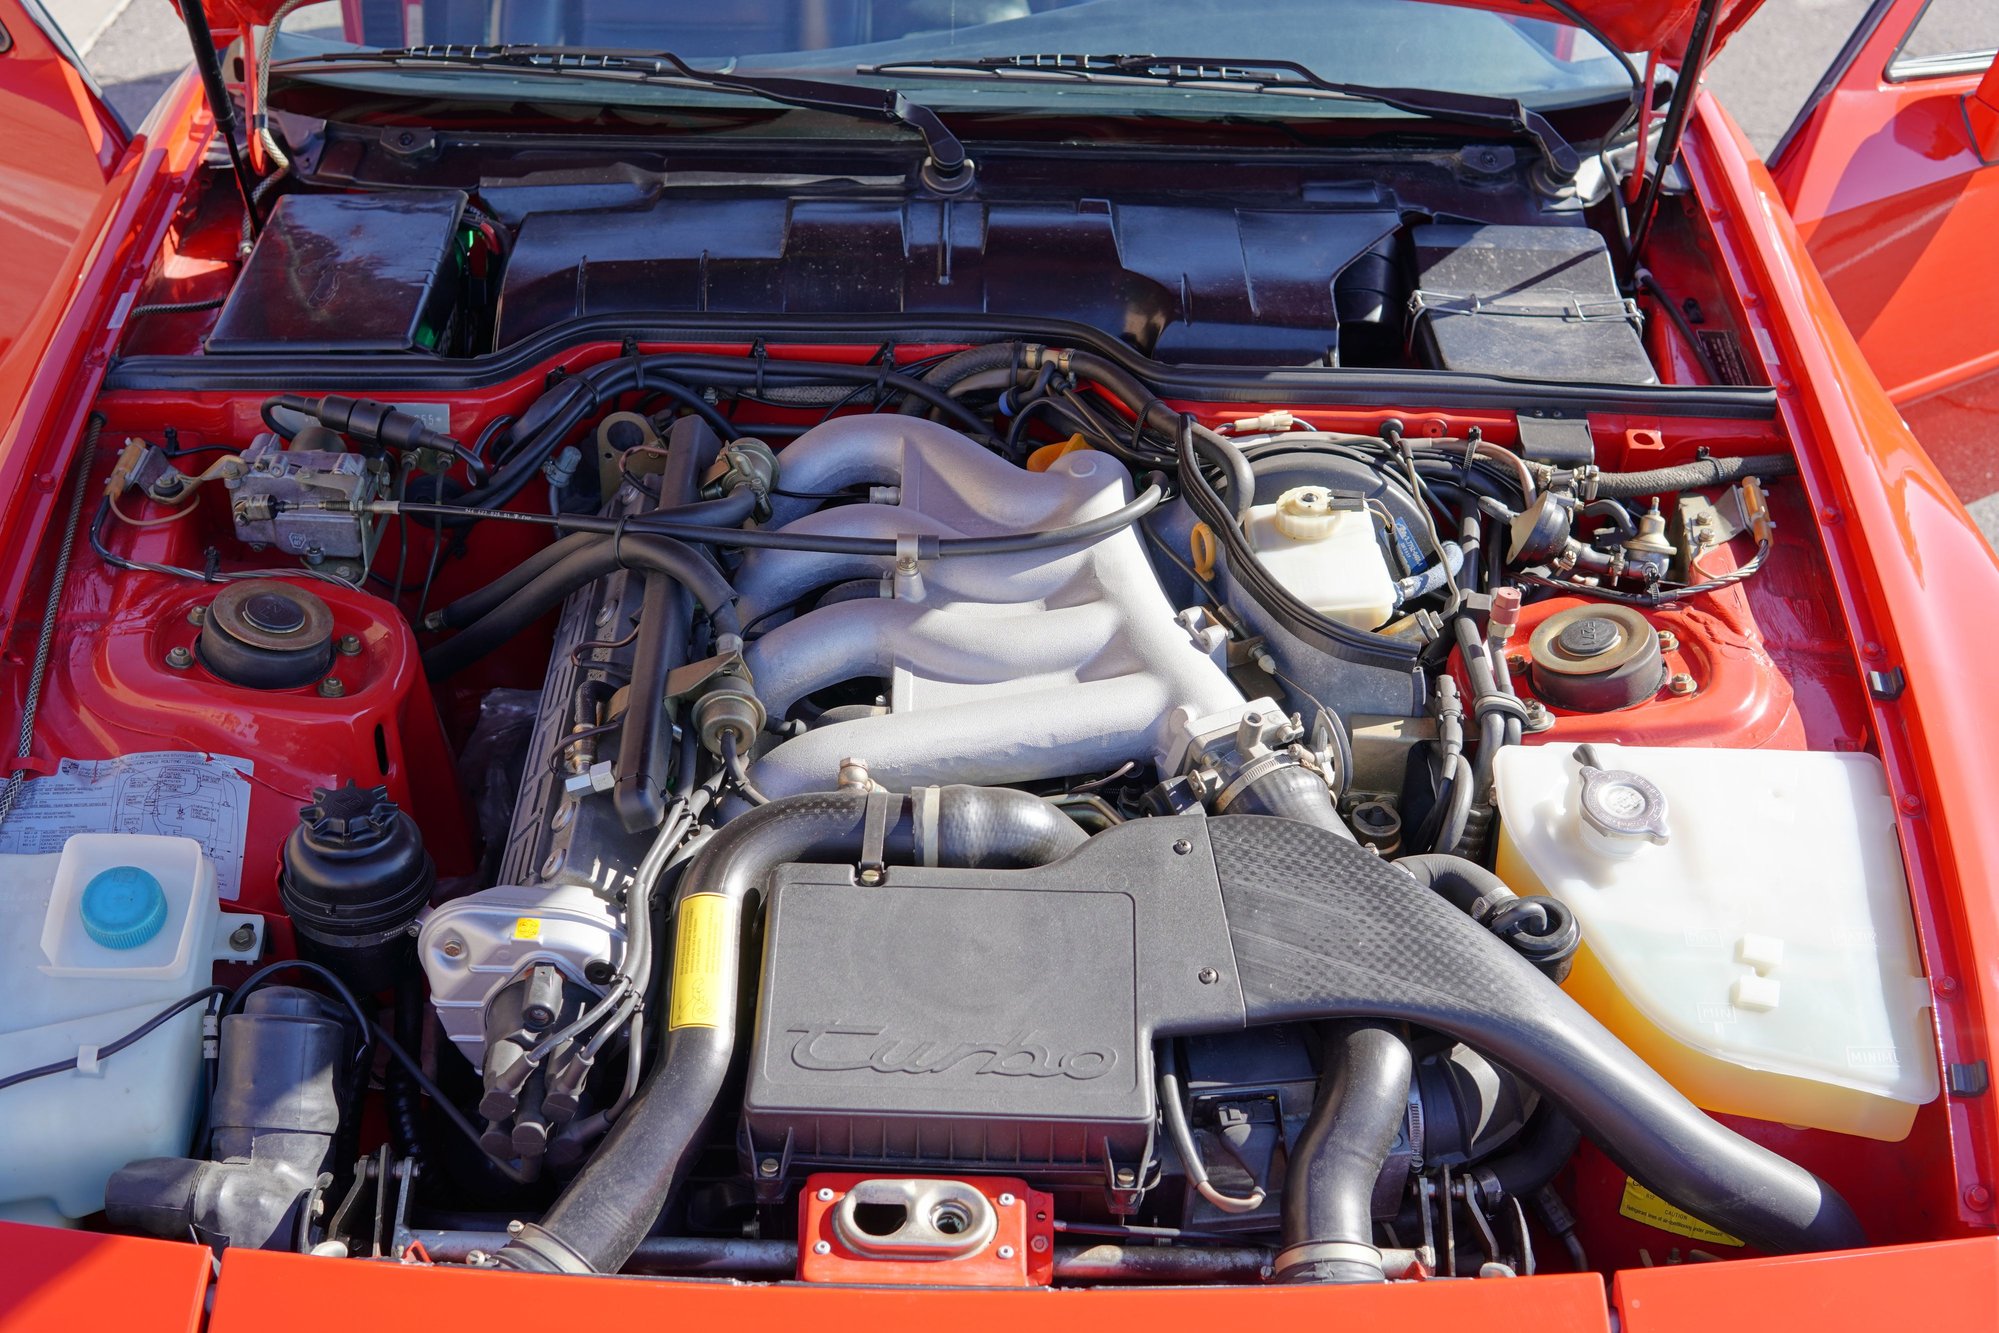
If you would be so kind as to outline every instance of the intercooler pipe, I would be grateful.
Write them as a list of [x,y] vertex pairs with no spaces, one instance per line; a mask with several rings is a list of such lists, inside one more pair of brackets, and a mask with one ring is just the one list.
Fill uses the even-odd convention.
[[619,537],[599,537],[593,545],[580,545],[469,626],[423,656],[426,670],[434,679],[450,676],[521,632],[555,608],[576,590],[623,567],[673,578],[695,596],[721,633],[739,633],[742,626],[733,605],[734,591],[719,571],[691,547],[670,538],[633,532]]
[[1295,763],[1287,763],[1276,767],[1245,783],[1239,793],[1219,807],[1229,813],[1278,816],[1312,824],[1352,841],[1352,832],[1338,814],[1326,782],[1314,771]]
[[1324,1030],[1324,1056],[1318,1099],[1289,1164],[1282,1210],[1282,1248],[1274,1264],[1277,1279],[1284,1282],[1377,1283],[1385,1279],[1382,1252],[1374,1243],[1373,1192],[1406,1115],[1414,1063],[1407,1046],[1389,1025],[1363,1021],[1327,1025]]
[[1050,863],[1084,843],[1088,837],[1052,803],[1013,789],[949,786],[897,796],[856,792],[808,793],[754,808],[723,826],[688,867],[676,913],[676,968],[687,967],[691,929],[723,942],[702,956],[702,1012],[666,1022],[663,1047],[639,1094],[541,1223],[528,1225],[495,1256],[500,1265],[524,1271],[585,1274],[618,1272],[639,1247],[657,1216],[671,1203],[719,1102],[735,1049],[742,951],[737,942],[754,914],[746,909],[771,869],[786,862],[851,860],[861,855],[875,823],[884,856],[903,862],[973,868],[1021,868]]

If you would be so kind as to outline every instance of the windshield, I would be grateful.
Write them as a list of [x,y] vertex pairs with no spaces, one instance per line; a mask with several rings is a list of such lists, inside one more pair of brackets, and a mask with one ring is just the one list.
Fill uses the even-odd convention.
[[[673,51],[704,69],[746,73],[786,73],[910,87],[927,99],[960,103],[986,97],[1017,103],[1080,95],[1115,98],[1135,109],[1187,100],[1170,89],[1119,84],[1097,89],[958,78],[947,88],[906,69],[866,73],[869,67],[903,62],[958,61],[1048,53],[1140,53],[1235,60],[1280,59],[1301,62],[1328,81],[1514,97],[1535,108],[1574,106],[1630,94],[1625,64],[1587,34],[1561,23],[1408,0],[1046,0],[509,0],[417,0],[402,5],[311,5],[289,18],[275,54],[292,58],[354,45],[385,49],[430,44],[520,43],[640,51]],[[1363,108],[1352,103],[1289,109],[1308,114],[1350,114]]]

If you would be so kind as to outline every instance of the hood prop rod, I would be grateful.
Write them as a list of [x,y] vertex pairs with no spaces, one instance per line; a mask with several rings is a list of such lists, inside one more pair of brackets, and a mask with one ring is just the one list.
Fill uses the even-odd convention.
[[180,0],[183,18],[193,46],[193,57],[219,134],[227,148],[233,175],[244,204],[252,238],[260,231],[261,222],[254,196],[254,181],[237,135],[238,125],[235,106],[228,93],[203,0]]
[[[1678,157],[1680,144],[1705,65],[1711,53],[1719,0],[1701,0],[1691,31],[1687,50],[1663,121],[1659,142],[1653,157],[1653,168],[1644,181],[1644,191],[1638,203],[1630,243],[1630,254],[1634,265],[1642,254],[1654,221],[1665,174]],[[1638,158],[1642,162],[1645,144],[1638,144]]]

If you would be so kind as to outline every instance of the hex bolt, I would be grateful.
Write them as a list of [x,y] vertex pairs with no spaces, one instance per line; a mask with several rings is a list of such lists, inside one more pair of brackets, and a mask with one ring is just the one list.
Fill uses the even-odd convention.
[[206,622],[206,606],[196,605],[188,610],[186,618],[188,623],[195,626],[200,626]]
[[1046,1252],[1050,1246],[1049,1240],[1046,1236],[1036,1235],[1029,1239],[1029,1248],[1036,1253]]
[[1178,839],[1172,845],[1172,849],[1175,854],[1182,855],[1190,854],[1192,850],[1192,842],[1187,839]]
[[1674,673],[1668,681],[1668,688],[1673,695],[1684,696],[1691,695],[1697,691],[1697,683],[1691,675],[1686,673]]
[[336,643],[336,651],[344,656],[356,656],[362,651],[362,642],[359,636],[354,634],[347,634],[339,637]]
[[835,1197],[835,1193],[831,1188],[823,1187],[816,1192],[816,1198],[821,1202],[831,1202]]
[[1203,967],[1197,974],[1197,980],[1204,985],[1212,985],[1219,981],[1220,975],[1216,968],[1210,967]]
[[234,951],[245,952],[252,948],[256,942],[257,932],[253,925],[246,923],[237,927],[229,937],[229,945]]
[[823,1256],[831,1253],[831,1246],[829,1241],[821,1240],[814,1243],[813,1248],[813,1252],[817,1255]]
[[194,661],[193,655],[190,649],[184,646],[176,646],[168,651],[165,660],[169,667],[178,670],[184,670],[192,666]]
[[319,696],[325,698],[338,698],[344,696],[345,690],[343,682],[337,677],[330,676],[319,681],[318,692]]
[[1000,1245],[996,1252],[998,1257],[1002,1260],[1011,1260],[1015,1254],[1013,1247],[1009,1245]]
[[1661,630],[1657,635],[1661,652],[1673,652],[1678,651],[1680,644],[1677,634],[1671,631]]
[[455,937],[446,939],[440,946],[440,951],[445,957],[455,959],[463,956],[466,951],[463,941]]

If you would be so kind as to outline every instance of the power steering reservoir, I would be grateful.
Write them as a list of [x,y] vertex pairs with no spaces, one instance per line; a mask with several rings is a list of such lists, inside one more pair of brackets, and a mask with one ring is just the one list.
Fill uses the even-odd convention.
[[1565,989],[1697,1105],[1709,1110],[1893,1141],[1907,1136],[1918,1107],[1937,1096],[1938,1076],[1927,986],[1915,935],[1889,790],[1878,759],[1853,753],[1599,746],[1508,747],[1498,754],[1494,773],[1502,825],[1496,870],[1518,893],[1550,893],[1574,910],[1584,941]]

